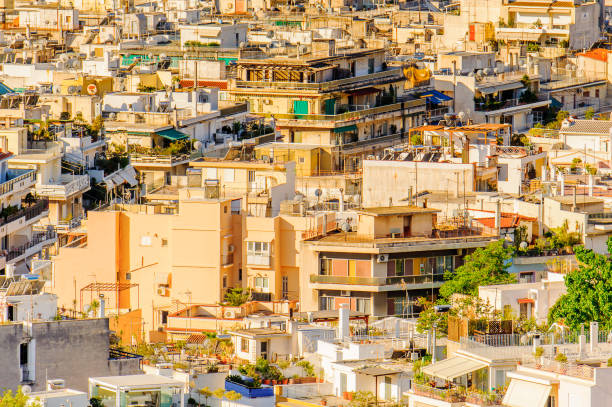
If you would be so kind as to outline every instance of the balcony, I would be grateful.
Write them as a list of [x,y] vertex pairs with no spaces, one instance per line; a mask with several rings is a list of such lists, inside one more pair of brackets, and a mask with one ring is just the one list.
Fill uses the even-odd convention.
[[57,182],[53,182],[48,184],[37,184],[35,190],[37,195],[46,197],[50,199],[57,199],[64,200],[77,193],[89,190],[90,186],[90,179],[88,175],[78,175],[62,174]]
[[310,283],[323,284],[350,285],[357,285],[375,287],[375,291],[385,291],[397,289],[407,289],[422,288],[421,285],[426,285],[427,288],[440,286],[444,280],[444,274],[439,274],[411,275],[387,277],[363,277],[347,276],[325,275],[316,275],[310,276]]
[[45,247],[53,243],[57,240],[57,233],[53,230],[49,230],[47,231],[33,234],[32,239],[25,244],[12,248],[5,253],[6,263],[16,263],[26,258],[28,258],[41,251]]
[[22,190],[29,187],[33,186],[36,180],[36,170],[9,169],[7,173],[7,181],[0,184],[0,196],[4,196],[13,192]]
[[[5,217],[0,217],[0,228],[19,220],[24,217],[26,222],[30,220],[34,219],[44,214],[48,209],[48,200],[39,200],[38,202],[28,207],[23,207],[18,210],[14,213]],[[26,224],[23,224],[22,227],[26,227]]]
[[248,254],[247,257],[247,265],[254,266],[264,266],[269,267],[271,263],[271,256],[269,255],[260,255]]
[[519,110],[522,108],[531,108],[543,106],[547,106],[550,102],[548,98],[542,97],[538,97],[538,99],[530,102],[521,101],[519,98],[507,99],[497,101],[483,102],[475,102],[475,110],[483,112],[494,112],[497,114],[511,111],[512,110]]
[[268,89],[297,90],[320,92],[340,91],[354,88],[357,85],[362,87],[399,81],[405,78],[401,69],[392,69],[376,73],[354,77],[347,78],[318,83],[298,82],[252,81],[236,80],[236,88],[242,88],[249,89],[256,88],[270,90]]
[[378,115],[405,111],[414,108],[422,108],[423,113],[425,113],[425,100],[412,100],[381,106],[352,111],[334,115],[316,114],[273,113],[259,112],[252,112],[253,114],[265,117],[274,117],[275,120],[285,120],[296,121],[296,125],[306,125],[308,121],[313,122],[308,124],[316,126],[336,127],[343,122],[354,122],[358,120],[370,118],[375,115]]
[[130,160],[132,165],[137,166],[166,167],[177,165],[189,162],[191,160],[201,157],[201,153],[187,153],[171,155],[150,154],[130,153]]
[[221,265],[224,266],[228,266],[233,264],[234,260],[233,252],[228,254],[225,254],[221,255]]

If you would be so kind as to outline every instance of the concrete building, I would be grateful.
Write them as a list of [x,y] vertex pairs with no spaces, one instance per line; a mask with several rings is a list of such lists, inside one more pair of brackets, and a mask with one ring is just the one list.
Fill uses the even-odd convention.
[[0,364],[4,367],[0,372],[0,381],[5,387],[14,391],[21,385],[28,385],[35,391],[46,390],[46,379],[55,378],[64,380],[67,387],[83,391],[87,390],[88,377],[102,375],[116,375],[135,374],[140,371],[140,359],[136,358],[118,359],[109,352],[109,339],[108,318],[98,319],[66,320],[42,322],[37,321],[0,325],[0,337],[4,347],[0,355]]
[[186,25],[179,25],[180,35],[180,42],[182,51],[191,47],[212,46],[223,48],[238,48],[240,44],[246,41],[247,35],[247,24],[235,24],[225,23],[217,24],[212,23],[208,24]]
[[482,247],[496,240],[497,236],[479,234],[467,228],[442,231],[436,223],[435,217],[438,210],[407,205],[403,206],[376,207],[357,210],[358,222],[357,230],[337,233],[304,241],[302,253],[302,269],[311,271],[302,273],[300,287],[300,304],[302,310],[335,310],[345,303],[353,310],[376,316],[415,316],[419,311],[414,301],[419,297],[435,298],[436,289],[442,284],[444,271],[452,271],[462,264],[463,256],[478,247]]
[[2,281],[2,286],[0,289],[0,322],[6,323],[11,322],[38,320],[49,321],[54,319],[57,315],[57,296],[54,294],[42,292],[45,282],[41,280],[27,280],[29,279],[18,280],[15,278],[8,278]]

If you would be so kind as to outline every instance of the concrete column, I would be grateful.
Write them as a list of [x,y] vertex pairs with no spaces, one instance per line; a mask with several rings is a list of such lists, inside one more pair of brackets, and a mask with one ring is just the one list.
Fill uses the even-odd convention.
[[594,176],[591,174],[589,174],[588,179],[588,194],[591,198],[593,196],[594,182]]
[[542,173],[541,180],[544,182],[548,181],[547,180],[547,169],[546,165],[543,165],[542,168]]
[[338,338],[342,339],[350,336],[349,321],[349,311],[348,304],[341,304],[339,311],[338,334]]
[[590,323],[590,352],[593,353],[595,352],[598,346],[598,332],[599,334],[598,326],[598,322],[594,321],[593,321],[591,322]]
[[586,335],[582,334],[579,337],[579,357],[584,357],[584,354],[586,350]]
[[559,185],[560,189],[558,195],[561,196],[565,196],[565,187],[564,178],[564,174],[560,173],[558,175]]

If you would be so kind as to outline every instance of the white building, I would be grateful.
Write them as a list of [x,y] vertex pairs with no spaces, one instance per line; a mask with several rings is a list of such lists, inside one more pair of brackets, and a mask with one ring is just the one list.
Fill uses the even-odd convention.
[[79,10],[72,8],[67,8],[47,7],[39,5],[34,8],[27,8],[19,9],[19,27],[22,28],[52,30],[63,31],[71,31],[79,29]]
[[185,43],[194,44],[197,46],[217,46],[221,48],[238,48],[241,42],[246,42],[248,25],[246,24],[235,24],[224,23],[220,24],[179,25],[180,35],[180,43],[183,50],[187,47]]
[[44,286],[45,282],[41,280],[33,280],[12,278],[4,281],[0,290],[0,323],[8,322],[27,321],[32,319],[49,321],[54,319],[57,314],[57,295],[40,291]]

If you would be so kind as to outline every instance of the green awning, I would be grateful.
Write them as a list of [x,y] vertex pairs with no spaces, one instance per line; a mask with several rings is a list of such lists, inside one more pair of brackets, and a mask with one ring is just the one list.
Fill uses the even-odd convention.
[[558,100],[553,97],[551,97],[551,106],[559,109],[563,107],[563,103],[562,103]]
[[355,124],[351,124],[351,125],[344,126],[336,128],[333,129],[334,133],[341,133],[346,132],[357,131],[357,127]]
[[175,141],[189,138],[190,137],[186,134],[181,132],[173,128],[161,131],[156,132],[156,134],[162,137],[171,141]]

